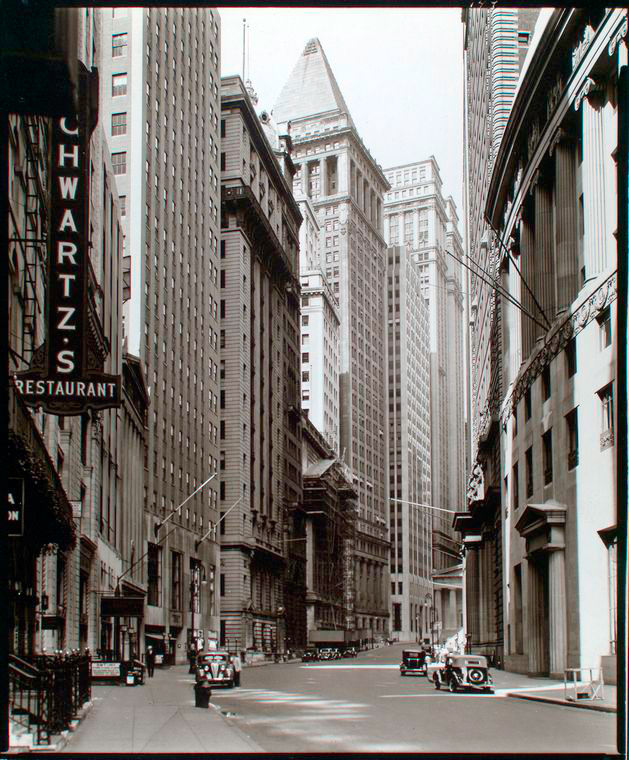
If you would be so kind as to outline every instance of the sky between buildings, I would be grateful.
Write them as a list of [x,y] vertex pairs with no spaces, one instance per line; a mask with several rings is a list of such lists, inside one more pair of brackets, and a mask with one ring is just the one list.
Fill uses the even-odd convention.
[[384,168],[424,159],[434,155],[440,167],[444,196],[453,195],[462,221],[463,117],[463,28],[460,8],[286,8],[258,7],[220,8],[222,41],[222,75],[242,74],[243,56],[243,18],[247,18],[248,30],[246,77],[250,78],[259,98],[259,109],[272,109],[283,86],[309,39],[319,38],[361,137],[376,161]]

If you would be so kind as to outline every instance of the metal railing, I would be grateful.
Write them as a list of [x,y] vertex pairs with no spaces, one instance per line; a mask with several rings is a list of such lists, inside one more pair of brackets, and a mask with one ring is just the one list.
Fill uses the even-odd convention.
[[34,655],[21,658],[9,654],[9,701],[10,719],[29,732],[34,729],[37,744],[50,744],[50,736],[68,728],[72,720],[76,718],[81,708],[91,697],[91,659],[89,655],[76,652],[69,652],[50,655]]

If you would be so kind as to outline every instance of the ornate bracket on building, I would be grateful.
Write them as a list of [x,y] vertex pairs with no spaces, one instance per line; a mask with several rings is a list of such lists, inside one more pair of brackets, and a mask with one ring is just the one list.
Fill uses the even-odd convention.
[[506,432],[508,420],[519,401],[543,370],[566,346],[569,340],[577,335],[602,311],[617,298],[617,273],[615,272],[604,282],[579,306],[570,314],[562,320],[557,322],[546,336],[534,349],[526,365],[519,375],[514,384],[512,393],[503,406],[501,417],[502,430]]

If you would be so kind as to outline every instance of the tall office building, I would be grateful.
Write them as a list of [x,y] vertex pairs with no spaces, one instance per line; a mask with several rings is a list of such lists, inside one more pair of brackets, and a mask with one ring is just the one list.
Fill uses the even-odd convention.
[[286,540],[298,530],[302,504],[300,378],[298,247],[301,214],[291,192],[294,169],[290,154],[290,136],[277,132],[268,114],[256,115],[252,98],[238,75],[221,80],[221,172],[222,194],[220,272],[221,298],[220,474],[221,522],[221,642],[231,649],[270,653],[305,644],[305,546]]
[[99,67],[102,85],[101,114],[106,128],[124,221],[125,249],[131,296],[124,322],[128,348],[144,360],[150,393],[144,495],[146,513],[148,602],[145,619],[145,637],[165,659],[185,661],[187,645],[193,639],[218,639],[219,613],[213,580],[219,564],[218,546],[211,528],[218,520],[218,443],[219,163],[219,17],[214,9],[113,9],[100,10],[103,46]]
[[302,193],[310,198],[322,228],[320,242],[320,266],[330,272],[329,279],[339,302],[341,338],[340,347],[340,458],[350,466],[359,503],[355,550],[355,625],[383,636],[388,630],[389,577],[387,523],[385,368],[384,316],[386,264],[385,245],[382,233],[382,199],[388,185],[380,167],[364,146],[318,39],[310,39],[282,90],[273,111],[276,122],[290,127],[294,147],[293,158],[297,167],[294,185],[295,195]]
[[390,510],[392,633],[401,640],[418,640],[430,628],[425,602],[426,594],[431,593],[432,549],[432,511],[418,506],[431,503],[430,408],[430,330],[428,305],[422,294],[420,270],[408,248],[400,245],[388,248],[387,284],[388,298],[387,339],[389,403],[389,493],[392,500]]
[[[311,422],[324,437],[329,447],[339,455],[339,372],[340,348],[340,317],[337,299],[333,292],[327,276],[319,262],[319,223],[310,199],[304,196],[298,202],[304,220],[300,228],[300,254],[302,370],[302,408]],[[339,267],[338,260],[335,266],[332,261],[327,268],[330,278]]]
[[503,652],[503,579],[502,566],[503,548],[500,497],[500,441],[498,421],[502,392],[502,368],[503,348],[500,341],[500,296],[492,286],[492,278],[499,277],[499,245],[494,243],[484,215],[486,200],[494,163],[511,109],[519,77],[531,40],[539,9],[496,8],[463,10],[465,79],[464,185],[466,253],[473,272],[468,272],[469,331],[468,335],[471,459],[466,504],[461,504],[461,510],[469,509],[480,516],[482,528],[466,534],[483,536],[476,543],[466,540],[467,629],[473,646],[480,652]]
[[[384,170],[391,187],[385,199],[385,236],[389,245],[406,245],[420,271],[421,291],[429,310],[431,381],[430,421],[431,427],[431,505],[442,510],[458,510],[463,503],[465,450],[464,435],[465,410],[463,348],[463,289],[461,260],[462,245],[457,226],[456,207],[451,197],[444,197],[438,164],[433,156],[426,160]],[[458,562],[458,550],[451,527],[451,519],[446,512],[431,510],[433,527],[433,567],[438,571]]]

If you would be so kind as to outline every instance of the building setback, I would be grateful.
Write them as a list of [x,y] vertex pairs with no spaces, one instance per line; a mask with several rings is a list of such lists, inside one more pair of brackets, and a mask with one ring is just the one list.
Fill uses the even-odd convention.
[[540,15],[511,112],[494,165],[485,211],[499,241],[492,252],[498,262],[502,285],[534,319],[503,299],[499,307],[504,362],[497,432],[500,442],[499,499],[502,509],[505,666],[513,671],[560,677],[566,668],[602,667],[606,683],[616,680],[618,507],[617,502],[617,283],[618,243],[617,188],[622,188],[626,199],[627,176],[615,159],[622,152],[626,157],[626,133],[619,132],[619,73],[627,68],[627,11],[601,8],[593,10],[557,10]]
[[430,330],[428,304],[423,296],[420,269],[413,254],[407,246],[394,246],[387,249],[387,277],[388,299],[387,342],[389,401],[389,475],[390,513],[392,633],[401,641],[419,640],[429,633],[431,624],[427,617],[426,594],[431,593],[432,553],[432,510],[419,506],[431,504],[430,375]]
[[220,272],[221,295],[220,436],[221,561],[220,576],[221,608],[221,642],[232,650],[261,652],[284,651],[289,637],[291,646],[304,646],[305,607],[295,610],[299,595],[294,588],[287,600],[284,594],[290,545],[286,541],[299,521],[295,513],[301,509],[301,414],[299,406],[300,382],[298,240],[301,215],[291,192],[294,169],[290,156],[290,137],[274,131],[266,115],[262,124],[241,79],[235,75],[221,81],[221,180],[222,186]]
[[368,629],[381,636],[389,631],[389,545],[387,532],[385,366],[384,317],[385,245],[382,233],[382,197],[388,185],[379,166],[363,145],[319,41],[313,38],[308,43],[281,92],[273,112],[276,122],[290,131],[294,146],[293,158],[297,167],[294,184],[295,196],[306,195],[312,203],[321,227],[319,264],[326,274],[339,303],[341,339],[339,397],[340,421],[340,459],[350,467],[360,507],[356,525],[354,627]]
[[[166,661],[184,661],[192,638],[219,640],[218,596],[213,585],[218,572],[219,552],[213,525],[218,523],[218,488],[219,244],[219,16],[213,9],[100,9],[103,41],[100,69],[102,86],[101,107],[124,217],[126,267],[130,297],[125,313],[125,335],[129,350],[137,353],[145,364],[151,402],[144,472],[145,533],[147,544],[137,556],[147,554],[142,563],[148,587],[144,637]],[[213,479],[192,496],[212,475]]]
[[[319,262],[319,225],[311,201],[305,196],[298,201],[304,220],[300,229],[301,334],[301,354],[302,382],[301,405],[308,418],[324,437],[331,448],[339,455],[339,399],[340,317],[337,299],[332,290],[329,280]],[[327,269],[333,277],[334,265]],[[337,255],[336,270],[340,266]]]
[[[460,506],[478,515],[480,530],[463,533],[479,539],[466,538],[466,629],[474,651],[502,658],[504,649],[503,571],[503,543],[500,500],[500,443],[497,424],[503,385],[500,333],[500,294],[493,288],[492,279],[498,275],[497,247],[491,245],[491,232],[484,217],[485,202],[495,158],[517,86],[518,76],[531,42],[533,27],[540,10],[498,8],[464,10],[461,17],[465,26],[465,91],[464,158],[465,166],[466,244],[468,261],[473,271],[468,271],[469,342],[468,347],[471,461],[466,502]],[[456,518],[457,530],[463,524]]]

